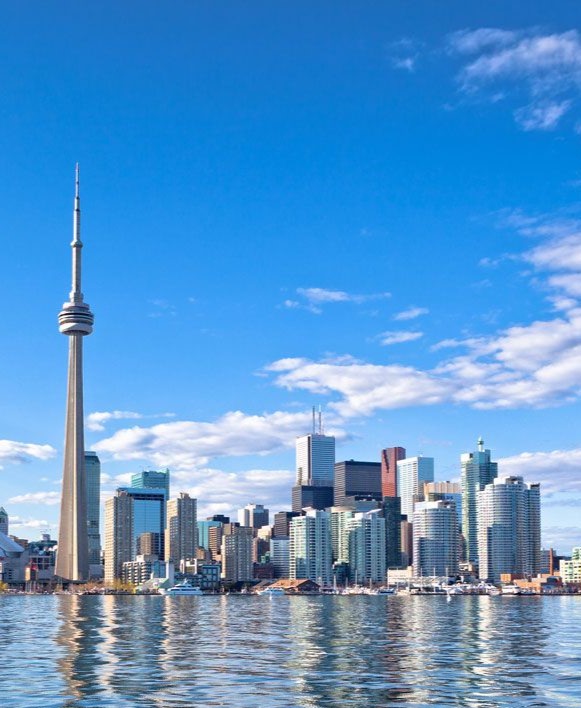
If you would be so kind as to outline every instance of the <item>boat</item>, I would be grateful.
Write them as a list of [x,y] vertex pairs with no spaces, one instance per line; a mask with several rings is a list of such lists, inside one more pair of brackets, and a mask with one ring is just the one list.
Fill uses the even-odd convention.
[[258,595],[277,596],[286,595],[284,589],[280,587],[267,587],[256,592]]
[[515,585],[504,585],[502,588],[502,594],[505,595],[518,595],[522,594],[522,589]]
[[392,587],[389,587],[385,586],[378,589],[376,594],[381,595],[395,595],[396,593],[396,589]]
[[200,587],[194,586],[188,581],[184,581],[168,589],[160,589],[160,593],[167,596],[200,596],[204,594]]

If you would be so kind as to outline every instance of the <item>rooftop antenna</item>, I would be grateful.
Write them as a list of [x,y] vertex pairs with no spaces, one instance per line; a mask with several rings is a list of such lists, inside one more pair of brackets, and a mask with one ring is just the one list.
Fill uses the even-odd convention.
[[319,406],[319,412],[318,416],[319,420],[319,434],[321,435],[323,434],[322,417],[322,408],[320,404]]
[[478,447],[479,451],[483,451],[484,449],[484,442],[482,437],[481,435],[478,439]]
[[315,406],[313,404],[312,409],[312,431],[313,435],[315,434],[316,430]]

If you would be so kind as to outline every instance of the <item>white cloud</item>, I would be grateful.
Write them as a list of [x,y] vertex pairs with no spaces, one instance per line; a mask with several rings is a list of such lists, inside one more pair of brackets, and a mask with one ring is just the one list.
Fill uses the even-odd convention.
[[35,531],[40,529],[44,531],[48,530],[52,527],[56,526],[55,524],[46,520],[29,518],[24,518],[14,515],[9,515],[9,527],[10,533],[17,529],[19,534],[27,530],[33,530]]
[[408,321],[429,313],[428,309],[424,307],[411,307],[392,316],[394,320],[399,321]]
[[94,431],[101,431],[105,430],[105,423],[114,420],[138,420],[146,418],[169,418],[174,417],[174,413],[165,413],[145,415],[137,412],[131,411],[113,410],[115,411],[98,411],[90,413],[86,418],[86,425],[89,430]]
[[556,549],[558,553],[565,554],[570,554],[572,548],[581,545],[581,528],[577,527],[557,527],[553,526],[543,528],[541,534],[543,548],[552,548]]
[[32,443],[24,443],[5,439],[0,441],[0,470],[7,464],[19,464],[29,462],[33,459],[36,459],[44,461],[53,458],[56,454],[56,450],[52,446]]
[[27,493],[9,498],[8,502],[15,504],[23,503],[38,504],[49,506],[56,505],[60,503],[61,496],[59,492],[45,492]]
[[[452,53],[472,57],[461,69],[458,78],[462,89],[466,95],[481,94],[493,103],[497,101],[499,84],[503,85],[502,98],[507,95],[506,87],[510,87],[519,99],[524,94],[529,96],[529,105],[517,109],[514,113],[517,123],[525,130],[549,130],[555,128],[578,96],[581,85],[581,41],[578,31],[572,30],[557,34],[542,34],[537,30],[509,31],[496,28],[482,28],[454,33],[448,37],[448,47]],[[488,87],[494,87],[492,91],[487,93]]]
[[[117,460],[143,460],[161,467],[167,466],[175,470],[186,470],[205,466],[211,458],[252,455],[266,455],[293,446],[295,437],[311,429],[311,414],[307,412],[288,413],[279,411],[260,415],[249,415],[239,411],[227,413],[214,422],[177,421],[146,427],[137,426],[118,431],[112,436],[93,444],[94,449]],[[340,437],[346,437],[340,428],[333,431]],[[332,424],[332,420],[328,419],[328,424]]]
[[538,130],[551,130],[555,128],[564,114],[568,111],[571,105],[571,100],[564,100],[559,102],[551,102],[539,105],[533,105],[517,109],[515,112],[515,119],[525,131]]
[[401,331],[386,331],[377,336],[381,345],[385,346],[417,340],[423,336],[423,332]]
[[344,302],[352,302],[358,304],[374,300],[382,299],[390,297],[390,293],[385,292],[369,294],[354,294],[344,291],[327,289],[315,287],[309,288],[298,288],[297,293],[313,304],[318,304]]
[[581,493],[581,447],[576,449],[533,452],[524,452],[517,455],[499,459],[499,474],[506,475],[521,475],[528,481],[540,481],[543,494],[548,495],[556,493],[567,492]]

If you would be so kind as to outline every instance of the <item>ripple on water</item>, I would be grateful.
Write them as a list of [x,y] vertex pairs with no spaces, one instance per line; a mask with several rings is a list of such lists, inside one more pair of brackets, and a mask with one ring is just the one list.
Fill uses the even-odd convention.
[[558,706],[581,707],[581,597],[513,598],[459,597],[448,603],[440,597],[368,597],[364,596],[294,597],[216,596],[203,597],[63,596],[0,596],[1,634],[0,704],[2,708],[113,707],[249,706],[312,708],[386,706],[459,706],[471,708],[537,708]]

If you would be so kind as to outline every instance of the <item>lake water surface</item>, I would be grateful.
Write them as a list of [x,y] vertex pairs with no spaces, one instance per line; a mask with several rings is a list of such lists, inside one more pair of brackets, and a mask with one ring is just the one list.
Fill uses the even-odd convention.
[[302,707],[465,706],[474,708],[559,706],[581,708],[581,597],[453,597],[449,603],[442,597],[402,596],[257,597],[249,596],[168,597],[156,596],[5,596],[0,596],[0,707],[13,708],[168,706]]

